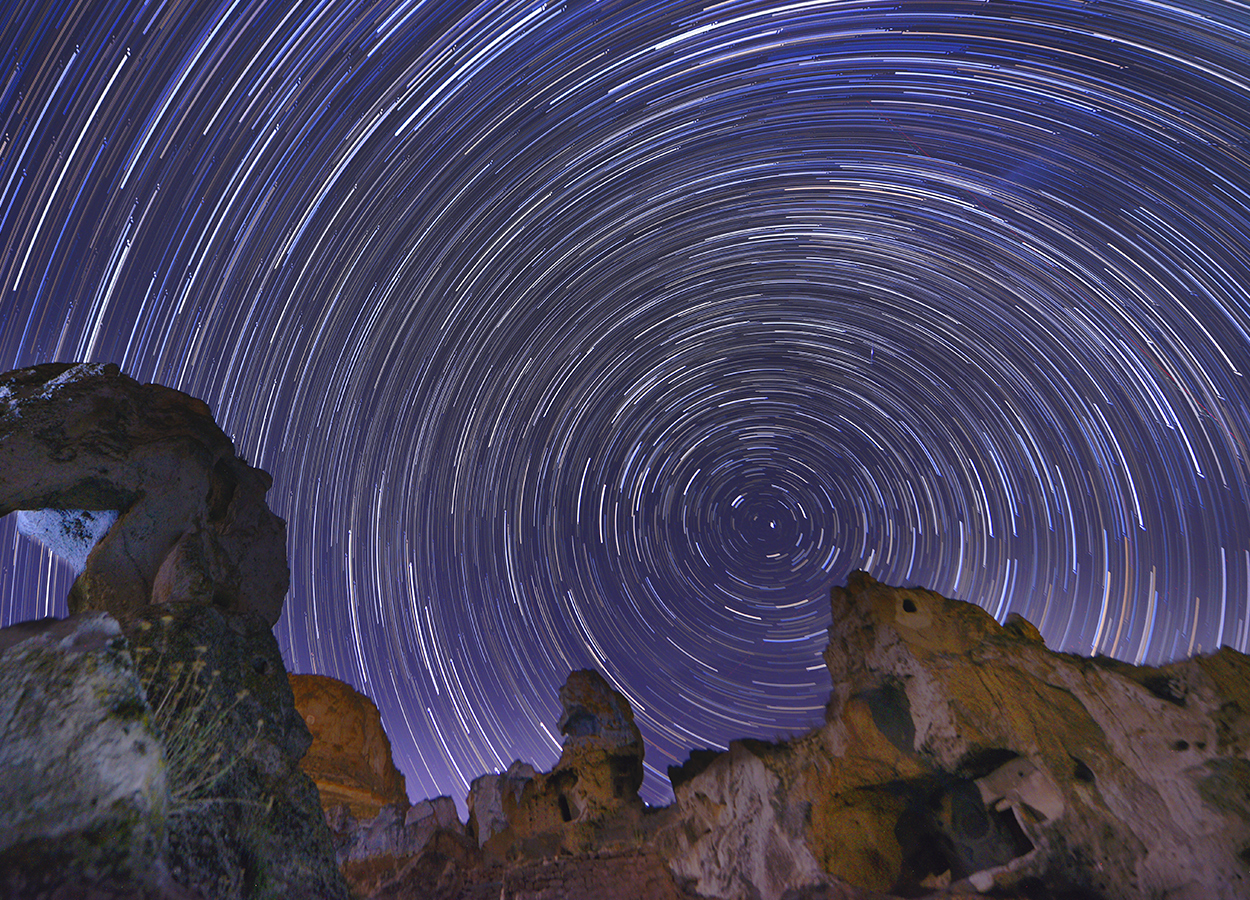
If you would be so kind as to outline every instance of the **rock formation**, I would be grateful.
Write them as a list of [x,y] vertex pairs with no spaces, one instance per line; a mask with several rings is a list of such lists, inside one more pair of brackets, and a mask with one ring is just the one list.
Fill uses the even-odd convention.
[[[1035,627],[1017,616],[1001,625],[979,608],[918,588],[890,588],[859,572],[831,592],[832,622],[825,659],[834,684],[823,726],[790,741],[737,740],[725,751],[697,751],[670,772],[676,802],[656,810],[638,800],[644,748],[627,699],[593,671],[574,672],[561,690],[563,754],[549,773],[521,763],[473,781],[466,828],[447,797],[410,806],[373,704],[330,679],[288,680],[270,628],[279,615],[287,578],[282,523],[263,505],[269,477],[240,461],[202,403],[176,391],[138,384],[109,366],[54,365],[0,375],[0,513],[25,510],[21,526],[82,568],[70,599],[74,616],[0,629],[0,893],[7,897],[346,899],[345,872],[359,896],[429,900],[849,900],[987,894],[1003,900],[1228,900],[1250,896],[1250,658],[1229,649],[1151,669],[1049,651]],[[298,767],[313,738],[295,706],[293,683],[319,740],[308,763],[323,791]]]
[[390,861],[393,878],[369,885],[373,897],[449,900],[628,897],[632,900],[886,900],[893,897],[993,897],[1038,900],[1232,900],[1250,894],[1250,658],[1229,649],[1154,669],[1048,651],[1035,627],[1015,615],[1002,626],[980,608],[918,588],[893,588],[855,572],[847,586],[832,589],[830,641],[825,658],[835,683],[823,726],[788,742],[741,740],[725,751],[695,751],[684,765],[669,768],[677,802],[659,810],[637,804],[633,767],[642,757],[627,701],[592,673],[575,673],[561,692],[565,750],[551,773],[520,764],[473,781],[468,841],[448,828],[434,832],[419,853]]
[[317,785],[324,809],[346,804],[355,820],[375,818],[384,807],[409,803],[404,778],[393,763],[390,741],[383,728],[379,711],[373,701],[342,681],[321,675],[293,674],[288,676],[295,700],[295,706],[305,721],[312,736],[312,744],[300,765]]
[[213,898],[344,898],[346,892],[314,784],[298,766],[312,739],[295,705],[276,640],[267,624],[256,614],[228,614],[211,605],[175,603],[142,608],[123,628],[164,743],[170,810],[168,848],[173,877]]
[[263,502],[272,479],[240,459],[202,401],[168,387],[140,384],[109,364],[55,364],[38,365],[0,375],[0,515],[22,510],[18,525],[82,569],[69,595],[69,611],[106,610],[122,621],[144,605],[177,601],[211,604],[227,612],[256,612],[271,626],[277,622],[289,581],[285,552],[285,525]]
[[947,885],[969,891],[1017,891],[1032,897],[1145,898],[1233,898],[1250,896],[1250,658],[1229,649],[1154,669],[1048,651],[1035,628],[1017,616],[1002,626],[980,608],[926,590],[889,588],[858,572],[845,588],[833,588],[831,641],[825,657],[835,685],[824,727],[787,744],[741,741],[674,774],[680,829],[667,832],[667,857],[676,875],[693,879],[699,893],[726,898],[779,898],[785,891],[832,880],[863,888],[907,894]]
[[474,780],[469,797],[469,830],[489,856],[502,854],[519,843],[534,855],[600,850],[617,843],[623,834],[632,840],[644,809],[637,792],[642,780],[644,745],[627,699],[609,685],[596,671],[574,671],[559,692],[563,710],[558,725],[566,738],[561,756],[550,773],[538,773],[518,760],[504,774],[486,775]]
[[396,879],[412,858],[422,853],[429,845],[449,836],[459,843],[469,842],[453,801],[450,797],[439,797],[409,806],[406,802],[385,806],[371,819],[357,821],[343,804],[326,810],[339,865],[352,889],[357,895],[366,896]]
[[312,739],[297,711],[273,633],[288,581],[283,523],[263,503],[270,477],[240,460],[202,402],[167,388],[140,385],[111,366],[54,364],[0,375],[0,513],[26,510],[18,525],[82,569],[69,598],[70,618],[15,625],[0,632],[0,800],[0,893],[9,898],[93,897],[346,900],[347,893],[313,783],[297,765]]

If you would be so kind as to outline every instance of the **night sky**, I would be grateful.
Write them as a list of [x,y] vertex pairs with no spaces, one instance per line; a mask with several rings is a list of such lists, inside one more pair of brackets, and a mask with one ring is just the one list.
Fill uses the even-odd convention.
[[[0,371],[52,360],[116,361],[128,374],[204,397],[244,457],[274,474],[269,505],[288,520],[292,586],[276,634],[290,669],[344,678],[377,700],[413,797],[466,794],[468,779],[522,758],[547,768],[559,753],[557,689],[572,668],[595,667],[629,697],[648,743],[645,800],[669,797],[663,770],[693,747],[801,732],[822,719],[829,587],[857,568],[1032,619],[1054,648],[1154,663],[1227,644],[1246,651],[1250,624],[1250,6],[1242,2],[924,2],[917,0],[626,2],[256,0],[12,2],[0,22]],[[0,520],[0,622],[64,613],[71,576],[8,520]]]

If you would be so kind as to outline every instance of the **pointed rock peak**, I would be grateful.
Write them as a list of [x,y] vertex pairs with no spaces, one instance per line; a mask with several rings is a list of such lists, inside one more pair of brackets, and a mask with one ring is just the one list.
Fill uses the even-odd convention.
[[635,724],[632,709],[627,698],[614,688],[596,671],[585,669],[572,672],[558,693],[563,708],[558,724],[560,732],[566,736],[566,746],[589,738],[606,748],[633,748],[642,744],[641,734]]

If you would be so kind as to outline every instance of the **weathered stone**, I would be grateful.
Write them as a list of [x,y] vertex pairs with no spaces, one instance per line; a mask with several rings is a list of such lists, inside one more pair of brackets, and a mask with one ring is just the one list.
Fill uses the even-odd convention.
[[393,764],[391,744],[382,726],[380,713],[372,700],[338,679],[317,675],[291,674],[289,678],[296,705],[312,736],[312,744],[300,765],[317,785],[324,809],[346,804],[357,821],[377,817],[383,808],[398,804],[407,807],[408,801],[404,777]]
[[438,797],[409,807],[406,803],[385,807],[372,819],[356,822],[342,805],[327,817],[333,832],[340,865],[353,892],[360,895],[368,895],[397,876],[410,861],[421,853],[437,832],[464,833],[464,826],[459,820],[454,801],[448,797]]
[[226,612],[256,612],[271,626],[277,622],[289,581],[285,552],[285,523],[270,512],[263,501],[272,479],[236,456],[232,443],[214,422],[205,403],[168,387],[139,384],[110,364],[55,363],[0,374],[0,515],[22,510],[19,526],[82,569],[68,597],[71,612],[106,610],[122,621],[147,604],[179,601],[214,605]]
[[560,758],[551,774],[570,771],[578,776],[567,794],[571,808],[578,811],[574,818],[600,815],[614,811],[622,804],[634,800],[643,779],[644,742],[634,720],[632,710],[626,697],[612,688],[600,674],[592,670],[579,670],[571,673],[558,694],[563,708],[558,727],[566,737]]
[[169,838],[171,869],[176,880],[217,900],[299,897],[345,899],[347,890],[339,870],[315,785],[298,766],[312,739],[296,708],[278,646],[267,624],[258,615],[233,615],[195,603],[174,603],[138,609],[124,626],[152,705],[168,759],[170,803]]
[[531,857],[558,852],[580,853],[592,849],[616,849],[638,845],[643,807],[637,793],[641,781],[644,746],[627,699],[612,688],[596,671],[573,671],[560,691],[563,709],[558,725],[566,737],[561,757],[549,773],[537,773],[528,765],[515,761],[505,774],[482,776],[473,782],[469,799],[469,831],[490,856],[518,846]]
[[63,620],[47,619],[0,629],[0,895],[10,898],[65,896],[138,897],[191,896],[172,882],[164,857],[167,805],[166,770],[159,738],[154,730],[145,695],[117,622],[104,613],[90,613]]
[[509,828],[511,815],[519,803],[525,788],[539,774],[532,766],[520,760],[515,760],[504,773],[487,773],[473,780],[467,800],[469,833],[476,837],[480,846],[495,835],[503,832]]
[[1229,649],[1154,669],[1048,651],[1032,625],[1016,617],[1004,628],[980,608],[921,589],[893,589],[857,572],[845,588],[833,588],[828,666],[835,684],[824,727],[782,745],[736,742],[727,753],[679,769],[673,825],[661,835],[670,866],[701,893],[728,899],[817,895],[831,884],[914,895],[928,889],[1022,893],[1032,897],[1096,897],[1108,900],[1245,897],[1250,880],[1250,720],[1250,658]]

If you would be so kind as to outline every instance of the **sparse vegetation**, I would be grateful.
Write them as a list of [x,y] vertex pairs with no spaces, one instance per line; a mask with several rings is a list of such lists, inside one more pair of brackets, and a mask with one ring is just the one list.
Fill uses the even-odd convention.
[[249,694],[244,689],[226,698],[218,685],[222,672],[207,667],[207,646],[193,646],[190,659],[177,658],[172,654],[167,629],[174,619],[165,615],[158,623],[142,622],[139,627],[145,632],[156,626],[163,631],[150,645],[133,647],[141,680],[146,690],[155,728],[164,745],[171,815],[181,814],[207,803],[256,803],[213,794],[221,782],[257,746],[265,724],[263,718],[258,718],[249,732],[239,733],[234,712]]

